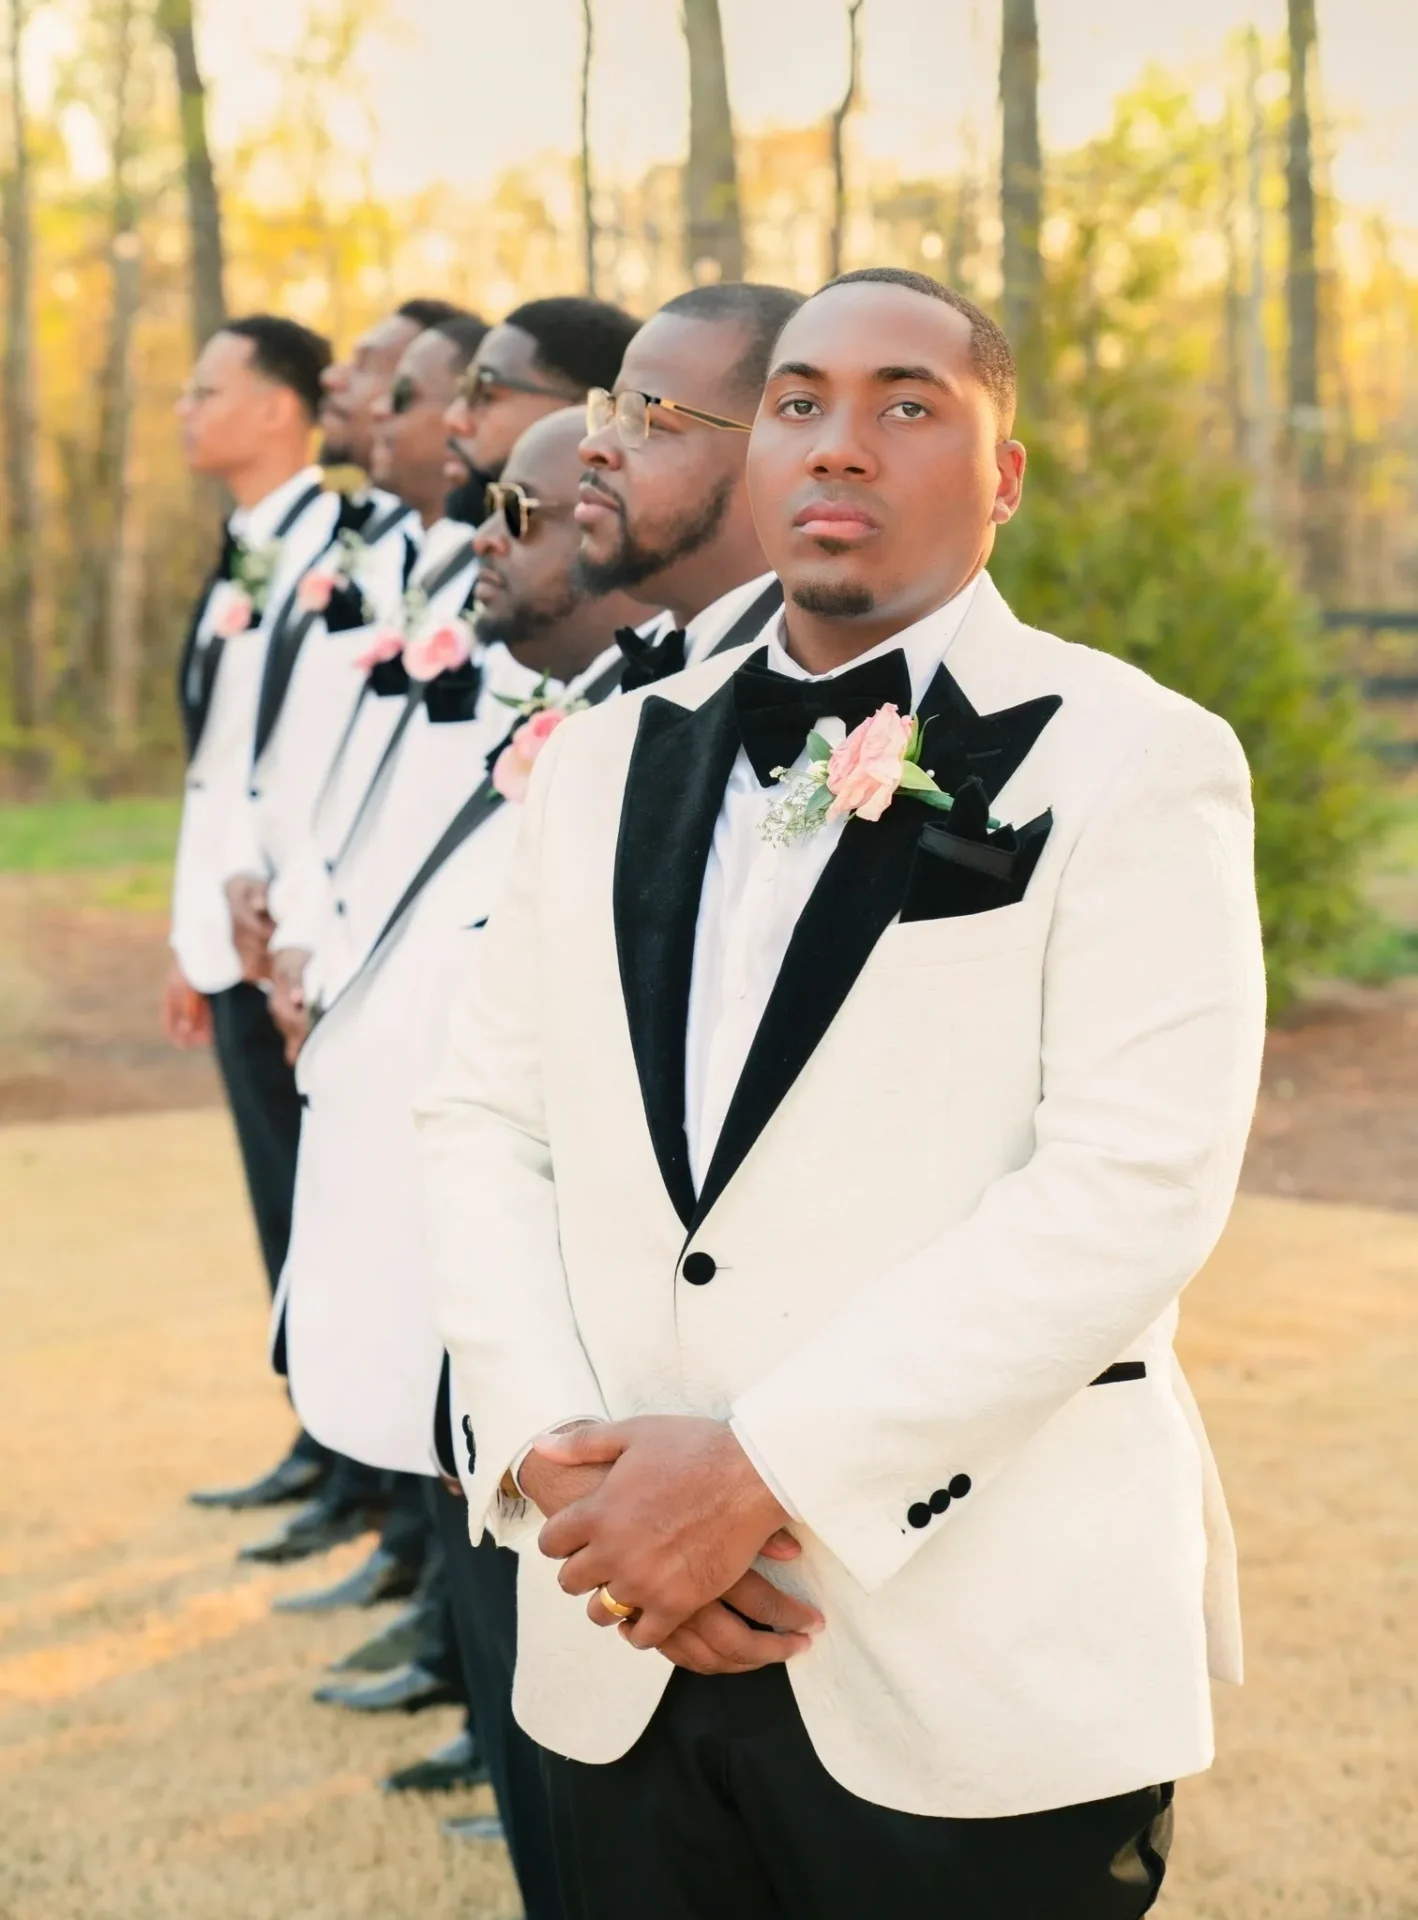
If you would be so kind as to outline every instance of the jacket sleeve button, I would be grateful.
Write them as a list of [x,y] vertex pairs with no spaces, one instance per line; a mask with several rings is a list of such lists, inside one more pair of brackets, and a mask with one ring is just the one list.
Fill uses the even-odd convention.
[[711,1255],[702,1251],[696,1251],[691,1253],[684,1259],[681,1270],[683,1278],[691,1285],[702,1286],[713,1280],[717,1271],[717,1264]]
[[970,1476],[964,1473],[957,1473],[949,1482],[948,1491],[951,1498],[959,1499],[968,1495],[972,1487],[972,1482]]
[[914,1503],[908,1508],[907,1517],[909,1524],[916,1529],[921,1529],[929,1525],[932,1519],[932,1509],[927,1503],[918,1501]]
[[929,1505],[932,1512],[937,1515],[944,1513],[950,1505],[952,1496],[947,1489],[937,1489],[930,1497]]

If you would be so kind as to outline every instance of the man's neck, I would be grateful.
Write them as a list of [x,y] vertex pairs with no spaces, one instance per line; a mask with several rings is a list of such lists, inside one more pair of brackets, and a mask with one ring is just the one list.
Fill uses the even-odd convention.
[[249,510],[301,473],[307,464],[304,450],[284,449],[251,463],[240,471],[222,475],[238,507]]
[[879,615],[872,613],[856,616],[827,615],[804,610],[787,594],[784,612],[785,649],[792,660],[812,676],[835,672],[896,636],[903,633],[953,601],[977,576],[985,564],[982,559],[970,568],[963,579],[935,597],[912,606],[900,606]]
[[613,643],[616,629],[644,620],[644,610],[630,596],[620,591],[585,601],[560,621],[542,628],[526,639],[509,644],[508,650],[520,665],[565,684],[588,669]]
[[637,588],[635,597],[644,608],[667,607],[677,626],[683,629],[724,595],[767,572],[767,563],[755,538],[712,543],[660,575],[646,581]]

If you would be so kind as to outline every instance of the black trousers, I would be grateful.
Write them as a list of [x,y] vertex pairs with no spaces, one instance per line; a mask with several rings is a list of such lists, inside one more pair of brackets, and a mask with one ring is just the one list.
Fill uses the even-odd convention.
[[210,996],[215,1050],[234,1122],[269,1286],[273,1296],[286,1258],[290,1235],[301,1112],[293,1071],[285,1062],[283,1041],[269,1015],[266,997],[257,987],[244,982]]
[[571,1920],[888,1920],[1134,1920],[1152,1908],[1160,1889],[1171,1832],[1171,1786],[1043,1813],[989,1820],[932,1819],[885,1808],[854,1797],[827,1774],[810,1745],[783,1666],[743,1675],[704,1677],[677,1670],[646,1733],[620,1761],[596,1767],[544,1754],[563,1891]]
[[466,1503],[431,1480],[427,1485],[445,1555],[455,1626],[474,1723],[486,1758],[527,1920],[565,1920],[553,1846],[540,1751],[513,1718],[511,1701],[516,1652],[516,1555],[493,1544],[487,1534],[476,1548],[468,1537]]

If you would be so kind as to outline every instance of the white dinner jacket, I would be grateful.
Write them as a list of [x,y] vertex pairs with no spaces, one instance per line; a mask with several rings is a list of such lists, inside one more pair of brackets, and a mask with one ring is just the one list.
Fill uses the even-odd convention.
[[[245,814],[259,690],[270,635],[308,566],[327,545],[339,511],[339,496],[320,491],[284,536],[257,627],[222,643],[201,731],[186,777],[173,884],[171,943],[188,982],[208,994],[230,987],[241,979],[241,965],[232,940],[225,882],[233,870],[228,859],[235,823]],[[242,517],[256,546],[273,538],[282,515],[323,478],[319,468],[306,468]],[[210,595],[196,635],[199,647],[211,647]]]
[[434,1410],[444,1351],[433,1324],[418,1194],[413,1105],[432,1074],[446,1034],[449,1009],[474,944],[494,902],[517,831],[517,808],[502,806],[447,861],[376,954],[361,967],[314,1028],[296,1063],[303,1113],[290,1244],[273,1309],[272,1327],[297,1412],[308,1432],[336,1451],[380,1468],[431,1475]]
[[742,651],[563,727],[542,755],[509,879],[456,1010],[449,1056],[420,1116],[437,1316],[476,1443],[468,1519],[521,1549],[516,1713],[536,1741],[585,1762],[623,1754],[648,1722],[672,1668],[592,1626],[536,1548],[537,1515],[499,1503],[498,1479],[534,1434],[571,1415],[682,1411],[735,1419],[796,1510],[801,1559],[763,1570],[822,1609],[826,1630],[787,1669],[806,1728],[825,1767],[854,1795],[919,1814],[990,1818],[1086,1801],[1204,1769],[1212,1751],[1207,1659],[1234,1676],[1239,1656],[1230,1533],[1205,1438],[1171,1352],[1178,1294],[1210,1253],[1230,1209],[1257,1086],[1265,1007],[1247,767],[1228,726],[1115,659],[1023,626],[985,578],[925,703],[933,766],[952,788],[976,773],[999,820],[1052,826],[1023,898],[982,911],[974,842],[926,842],[941,820],[898,797],[880,822],[851,821],[797,927],[705,1180],[694,1193],[683,1139],[685,1014],[703,864],[738,739],[728,682]]
[[[330,872],[407,702],[408,677],[387,669],[367,675],[313,797],[306,829],[287,851],[269,889],[269,909],[277,925],[272,947],[314,948],[331,907]],[[357,576],[372,615],[370,623],[350,638],[356,655],[371,641],[377,630],[400,622],[405,573],[415,564],[422,530],[415,519],[403,521],[363,559]]]
[[[312,830],[312,812],[347,729],[366,677],[355,661],[370,639],[367,626],[330,633],[322,615],[302,615],[297,602],[281,628],[273,632],[266,658],[244,810],[238,816],[228,857],[230,871],[255,873],[272,880],[298,856],[299,846]],[[409,513],[393,496],[377,492],[368,504],[378,536],[362,559],[361,570],[380,578],[386,551],[391,559],[403,552],[403,521]],[[316,562],[332,554],[334,546],[327,546]]]
[[[409,878],[479,777],[487,751],[506,733],[509,710],[488,696],[496,690],[523,699],[533,691],[539,678],[521,667],[499,645],[476,656],[483,686],[471,719],[430,720],[427,700],[415,682],[408,697],[409,714],[399,718],[337,853],[328,864],[328,904],[306,976],[307,992],[328,1005],[352,976]],[[429,598],[427,618],[438,622],[453,618],[466,603],[477,569],[469,543],[466,561]],[[470,529],[450,524],[431,531],[413,578],[434,574],[460,541],[466,543]],[[434,541],[433,533],[445,531],[447,539]]]
[[[305,1427],[328,1446],[376,1467],[431,1475],[436,1398],[445,1353],[433,1322],[417,1181],[413,1103],[430,1079],[444,1042],[450,1009],[479,930],[493,907],[516,836],[519,807],[489,800],[481,765],[448,832],[466,834],[437,869],[408,906],[398,902],[373,949],[318,1021],[297,1060],[297,1081],[304,1107],[290,1248],[273,1308],[272,1346]],[[512,730],[517,716],[495,699],[506,677],[493,670],[482,693],[483,717],[502,738]],[[613,647],[566,689],[568,699],[601,680],[620,658]]]

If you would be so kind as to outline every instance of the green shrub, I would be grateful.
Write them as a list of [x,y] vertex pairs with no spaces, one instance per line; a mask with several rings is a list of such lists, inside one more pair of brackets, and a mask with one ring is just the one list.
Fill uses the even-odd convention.
[[1258,883],[1273,1007],[1291,999],[1299,976],[1333,964],[1364,919],[1363,857],[1379,820],[1372,763],[1360,742],[1356,701],[1332,658],[1311,605],[1291,586],[1279,557],[1254,528],[1242,482],[1206,460],[1180,458],[1163,440],[1133,459],[1120,447],[1086,467],[1035,454],[1024,509],[999,542],[991,572],[1022,619],[1117,655],[1230,721],[1252,764],[1256,810]]

